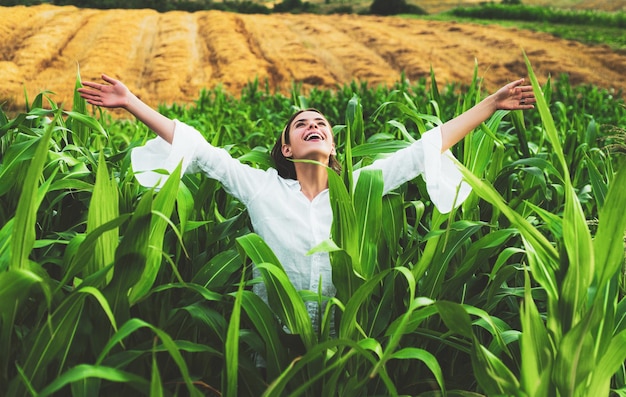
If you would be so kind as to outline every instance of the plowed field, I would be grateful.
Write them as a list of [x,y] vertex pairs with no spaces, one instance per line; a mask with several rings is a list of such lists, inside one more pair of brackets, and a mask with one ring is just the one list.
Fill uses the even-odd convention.
[[266,81],[276,90],[288,91],[295,80],[306,88],[315,87],[332,88],[354,80],[365,80],[374,85],[392,83],[399,80],[402,70],[411,81],[427,75],[432,66],[439,83],[471,81],[475,61],[486,88],[491,89],[526,74],[522,51],[526,52],[539,79],[568,73],[572,84],[591,83],[604,88],[626,89],[626,56],[614,52],[605,46],[589,46],[556,38],[550,35],[503,27],[383,17],[347,15],[244,15],[214,11],[192,13],[178,12],[158,13],[151,10],[96,10],[44,5],[33,7],[0,7],[0,77],[0,102],[6,102],[4,109],[23,108],[25,88],[30,98],[43,90],[54,91],[54,101],[70,106],[78,64],[83,79],[97,80],[103,72],[121,79],[149,104],[193,101],[203,87],[221,86],[236,95],[248,81],[257,78],[262,82]]

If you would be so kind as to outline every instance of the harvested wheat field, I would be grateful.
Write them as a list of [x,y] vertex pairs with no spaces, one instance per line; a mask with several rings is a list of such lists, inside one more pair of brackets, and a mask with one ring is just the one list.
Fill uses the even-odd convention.
[[384,17],[347,15],[248,15],[211,11],[191,13],[181,12],[158,13],[151,10],[98,10],[43,5],[31,7],[0,7],[0,76],[0,100],[8,110],[23,109],[25,89],[30,99],[44,89],[54,92],[52,99],[68,108],[70,104],[78,65],[83,79],[98,80],[103,72],[122,80],[145,101],[152,105],[194,101],[202,88],[220,86],[236,96],[249,80],[267,81],[274,91],[288,92],[294,82],[299,82],[305,90],[310,87],[331,88],[353,81],[367,81],[373,85],[394,83],[404,73],[411,81],[428,76],[431,66],[440,84],[471,81],[475,62],[488,90],[526,74],[522,51],[526,52],[539,79],[567,73],[572,84],[589,83],[608,89],[626,90],[623,74],[626,69],[626,56],[614,52],[605,46],[589,46],[556,38],[551,35],[501,27]]

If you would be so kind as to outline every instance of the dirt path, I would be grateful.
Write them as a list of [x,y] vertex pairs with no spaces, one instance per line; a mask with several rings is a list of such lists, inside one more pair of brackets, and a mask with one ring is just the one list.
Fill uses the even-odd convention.
[[376,84],[392,84],[400,78],[402,71],[412,81],[428,76],[431,66],[440,85],[450,82],[471,82],[475,62],[486,89],[491,90],[513,79],[527,75],[522,52],[527,54],[540,81],[566,73],[573,84],[591,83],[603,88],[626,91],[626,80],[622,77],[626,66],[626,56],[614,52],[605,46],[589,46],[556,38],[550,35],[495,26],[350,15],[242,15],[212,11],[192,13],[176,12],[161,14],[151,10],[91,10],[43,5],[34,7],[0,7],[0,18],[7,22],[0,30],[0,103],[5,102],[4,109],[23,109],[25,88],[30,99],[43,90],[54,91],[54,100],[69,107],[78,64],[83,79],[97,80],[103,71],[121,79],[150,104],[193,101],[203,87],[221,86],[236,95],[247,82],[256,78],[271,85],[273,89],[288,93],[293,81],[301,82],[304,89],[314,87],[333,88],[353,80],[361,80]]

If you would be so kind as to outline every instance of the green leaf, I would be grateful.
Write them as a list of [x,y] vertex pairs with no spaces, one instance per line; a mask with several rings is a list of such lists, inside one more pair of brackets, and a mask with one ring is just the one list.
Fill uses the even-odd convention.
[[366,279],[370,278],[374,273],[377,266],[378,252],[378,242],[380,234],[380,227],[382,223],[382,201],[383,187],[382,172],[379,170],[365,170],[360,173],[354,193],[353,201],[355,210],[356,222],[358,226],[359,260],[361,267],[361,275]]
[[437,309],[442,319],[448,328],[453,332],[465,337],[469,338],[473,337],[472,326],[469,315],[462,305],[453,302],[445,301],[438,301],[434,304]]
[[[72,121],[76,121],[80,124],[100,133],[103,136],[108,139],[109,137],[107,132],[97,120],[88,115],[74,111],[64,111],[63,113]],[[82,141],[82,144],[86,144],[87,142]],[[76,124],[73,124],[74,128]]]
[[458,221],[449,226],[449,229],[444,239],[437,240],[439,244],[436,251],[432,253],[431,263],[436,263],[422,279],[422,294],[431,298],[436,299],[440,297],[444,285],[446,281],[446,275],[449,265],[454,257],[467,243],[471,236],[478,232],[484,226],[481,222],[462,221]]
[[535,303],[532,296],[530,278],[527,272],[524,272],[525,278],[524,300],[520,310],[520,320],[522,328],[520,339],[521,363],[521,382],[523,390],[530,396],[537,395],[549,395],[548,390],[550,386],[550,376],[553,362],[554,350],[552,342],[549,337],[547,330]]
[[347,253],[351,259],[353,268],[357,273],[362,274],[363,270],[360,264],[358,229],[355,210],[350,196],[340,177],[333,171],[328,168],[330,202],[333,214],[333,222],[331,228],[331,237],[335,243]]
[[591,383],[587,387],[587,392],[591,395],[608,395],[611,381],[614,374],[620,370],[626,358],[626,331],[621,331],[612,338],[605,353],[595,361],[594,375],[591,379]]
[[339,328],[339,337],[345,339],[356,339],[356,334],[359,328],[358,313],[362,305],[366,304],[371,297],[375,288],[382,279],[388,275],[391,270],[385,270],[374,275],[356,290],[347,303],[343,314]]
[[[86,265],[93,254],[98,238],[104,233],[110,230],[114,230],[126,222],[131,216],[131,214],[122,214],[117,218],[105,223],[94,230],[85,237],[84,235],[77,235],[72,241],[66,252],[66,257],[65,262],[68,263],[67,269],[61,280],[60,285],[57,289],[64,285],[73,277],[83,269]],[[72,250],[72,244],[79,244],[78,248]]]
[[276,314],[292,334],[299,335],[304,344],[305,348],[309,349],[315,344],[316,338],[312,325],[311,318],[302,299],[289,279],[283,269],[270,263],[257,263],[256,267],[260,271],[267,289],[269,305]]
[[122,323],[130,317],[129,309],[130,307],[129,290],[140,281],[147,261],[149,246],[151,211],[153,201],[151,194],[145,194],[139,202],[116,252],[113,278],[103,291],[109,300],[116,316]]
[[306,348],[310,348],[314,345],[316,338],[313,331],[311,319],[306,309],[305,304],[277,259],[269,247],[258,235],[253,233],[237,238],[237,243],[242,251],[242,256],[246,255],[253,261],[263,278],[267,290],[269,305],[283,323],[292,333],[300,336]]
[[62,389],[69,384],[86,380],[84,379],[94,378],[106,380],[114,382],[132,383],[136,388],[148,390],[149,386],[148,382],[143,378],[133,373],[113,368],[101,366],[85,364],[80,364],[65,372],[48,385],[37,394],[40,397],[44,397],[51,396]]
[[[29,348],[23,367],[24,374],[33,386],[37,388],[42,386],[46,378],[46,373],[51,362],[64,358],[72,345],[84,304],[84,294],[75,293],[64,299],[48,320],[38,328],[32,331],[26,343]],[[23,395],[23,386],[19,383],[17,378],[9,387],[9,395]]]
[[[32,291],[36,286],[43,291],[46,298],[46,304],[49,306],[52,300],[51,292],[49,287],[42,277],[26,269],[14,269],[6,271],[0,271],[0,349],[6,352],[12,351],[11,346],[15,344],[15,336],[13,331],[20,326],[19,319],[16,323],[16,317],[22,310],[23,305],[28,301]],[[0,359],[0,374],[7,374],[10,364],[12,354],[4,354]]]
[[471,356],[475,376],[478,383],[488,396],[521,396],[520,385],[515,376],[501,360],[483,346],[475,338]]
[[196,272],[191,281],[193,283],[200,284],[209,289],[215,289],[224,287],[242,267],[241,259],[237,252],[233,250],[227,250],[219,253],[214,257],[209,260],[209,262]]
[[263,340],[265,347],[265,351],[259,353],[264,359],[267,365],[267,375],[268,379],[273,379],[277,378],[282,370],[287,367],[288,362],[288,358],[286,350],[280,339],[278,331],[279,325],[274,314],[260,297],[249,291],[243,291],[241,296],[242,306],[248,317]]
[[133,333],[142,328],[147,328],[154,332],[158,338],[162,341],[163,345],[178,368],[187,387],[190,396],[199,397],[203,394],[193,385],[193,381],[190,376],[186,362],[180,352],[181,348],[166,332],[138,318],[133,318],[124,323],[119,329],[107,342],[96,361],[95,365],[100,365],[112,349]]
[[0,196],[5,195],[18,180],[23,163],[34,158],[36,152],[39,144],[43,138],[38,138],[28,137],[28,139],[20,142],[16,141],[11,144],[3,154],[2,163],[0,166]]
[[150,386],[150,397],[163,397],[164,395],[161,378],[159,370],[155,352],[153,350],[152,359]]
[[589,376],[592,375],[595,366],[594,353],[595,346],[593,338],[590,331],[593,325],[599,321],[598,316],[594,315],[593,311],[589,311],[585,317],[565,334],[556,348],[556,358],[554,364],[552,379],[561,395],[576,395],[576,391],[579,386],[584,388]]
[[546,291],[552,302],[557,302],[559,294],[555,272],[559,267],[559,255],[551,243],[534,226],[506,204],[504,200],[491,184],[478,178],[466,168],[458,164],[459,169],[465,178],[465,181],[472,187],[473,192],[500,210],[519,231],[523,238],[527,253],[530,258],[530,263],[533,277],[537,280]]
[[[44,134],[38,142],[36,151],[33,158],[30,163],[26,177],[23,182],[22,189],[15,216],[12,239],[11,252],[12,252],[10,265],[11,269],[28,268],[28,259],[35,242],[35,232],[36,214],[39,204],[37,189],[39,182],[46,160],[48,148],[52,134],[54,122],[48,125]],[[55,119],[60,116],[57,112]]]
[[[345,367],[353,356],[357,355],[373,365],[377,362],[375,358],[367,349],[363,347],[363,343],[367,346],[372,340],[363,340],[358,342],[348,339],[333,339],[318,344],[313,347],[305,354],[297,360],[292,361],[289,367],[284,370],[282,374],[269,385],[263,394],[264,397],[285,395],[285,389],[289,383],[289,381],[306,368],[307,365],[325,355],[330,351],[343,351],[347,349],[347,353],[327,365],[320,370],[310,375],[307,374],[305,380],[291,395],[300,395],[306,390],[314,390],[313,385],[320,379],[327,374],[332,373],[340,376],[347,373]],[[398,394],[394,384],[385,372],[381,372],[380,377],[387,389],[386,395],[396,395]],[[351,393],[358,392],[366,393],[365,383],[369,380],[369,376],[361,374],[366,379],[358,379],[360,387],[349,389]],[[329,393],[335,393],[342,394],[340,390],[334,389]],[[343,385],[339,382],[336,382],[332,385]],[[352,378],[359,375],[355,373]],[[344,377],[343,381],[348,381]]]
[[14,269],[4,272],[0,272],[0,313],[6,313],[11,311],[15,305],[23,302],[24,298],[28,296],[31,288],[35,285],[39,284],[45,290],[47,289],[42,278],[29,270],[25,269]]
[[395,352],[391,355],[391,359],[416,360],[423,362],[433,374],[443,394],[446,394],[445,380],[440,366],[435,356],[429,352],[423,349],[411,347],[406,347]]
[[604,207],[605,202],[608,189],[607,183],[605,182],[598,169],[598,168],[591,158],[587,154],[585,162],[587,169],[589,173],[589,180],[592,186],[592,192],[597,203],[598,208]]
[[610,184],[606,198],[605,205],[599,210],[599,219],[597,232],[593,242],[593,253],[596,265],[595,270],[595,275],[600,289],[623,267],[624,249],[623,240],[626,229],[626,196],[626,166],[622,166],[617,172]]
[[[99,158],[98,167],[96,173],[96,182],[93,188],[87,220],[87,233],[89,234],[102,225],[119,217],[119,203],[117,185],[114,179],[110,179],[103,153],[101,152]],[[85,268],[85,277],[98,271],[105,267],[114,261],[115,253],[119,240],[119,233],[116,227],[100,235],[97,240],[94,247],[92,259]]]
[[338,250],[330,252],[330,256],[332,269],[332,274],[333,284],[337,290],[336,294],[336,298],[342,302],[347,302],[357,289],[363,284],[364,280],[354,270],[352,263],[352,259],[345,250]]
[[[406,225],[406,222],[404,210],[404,204],[402,196],[392,193],[384,196],[382,202],[382,234],[389,250],[392,257],[396,257],[398,252],[394,251],[399,248],[399,242]],[[385,263],[378,263],[381,267],[385,265]],[[393,263],[387,263],[387,265],[391,267]]]
[[224,347],[226,360],[224,382],[225,380],[224,397],[234,397],[238,396],[238,382],[239,350],[239,339],[241,316],[242,296],[244,292],[245,284],[245,278],[246,274],[245,269],[241,273],[241,277],[238,289],[235,296],[235,301],[232,310],[227,332],[226,342]]
[[166,229],[168,225],[168,220],[172,213],[175,205],[179,188],[182,165],[180,163],[173,171],[157,194],[152,205],[153,214],[150,223],[149,240],[148,242],[150,249],[147,253],[146,263],[141,276],[137,283],[134,285],[130,295],[129,301],[131,305],[135,303],[148,293],[154,282],[161,267],[163,255],[162,251],[165,234]]

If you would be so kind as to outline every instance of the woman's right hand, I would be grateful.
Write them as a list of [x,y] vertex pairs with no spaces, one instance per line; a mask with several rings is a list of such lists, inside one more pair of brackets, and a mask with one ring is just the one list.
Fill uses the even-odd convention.
[[131,95],[132,95],[130,91],[122,82],[104,74],[102,74],[102,79],[109,84],[103,84],[87,81],[82,81],[84,87],[77,89],[82,98],[92,105],[101,106],[109,108],[127,108]]

